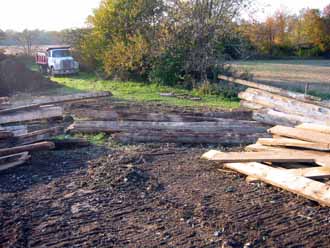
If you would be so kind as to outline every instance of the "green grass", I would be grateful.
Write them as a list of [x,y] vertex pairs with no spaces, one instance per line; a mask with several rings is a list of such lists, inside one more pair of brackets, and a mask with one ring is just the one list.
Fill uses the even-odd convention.
[[[129,82],[124,82],[105,80],[100,80],[94,75],[86,73],[80,73],[79,75],[67,77],[56,77],[51,79],[64,86],[64,88],[60,89],[62,92],[91,91],[108,91],[112,92],[115,98],[129,101],[148,102],[157,102],[170,105],[185,106],[205,106],[229,109],[238,108],[239,104],[238,100],[229,99],[219,96],[212,95],[204,96],[199,95],[198,92],[185,90],[172,87],[161,86],[155,83]],[[202,101],[195,101],[184,99],[179,99],[172,97],[164,97],[160,96],[160,93],[166,93],[170,92],[182,94],[189,94],[189,95],[201,97]]]

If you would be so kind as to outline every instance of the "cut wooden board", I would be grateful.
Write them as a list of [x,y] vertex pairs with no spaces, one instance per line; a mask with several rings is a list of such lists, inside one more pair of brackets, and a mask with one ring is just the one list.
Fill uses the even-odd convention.
[[324,151],[330,151],[330,146],[329,144],[317,143],[299,140],[298,139],[282,138],[262,138],[258,139],[257,143],[268,146],[274,146],[293,147],[302,148],[315,150]]
[[291,149],[283,149],[281,150],[277,149],[273,149],[273,150],[253,152],[230,152],[226,153],[212,150],[204,154],[202,158],[209,160],[216,161],[223,163],[229,163],[252,162],[268,162],[289,163],[293,163],[297,162],[302,163],[314,163],[318,165],[326,167],[330,167],[330,156],[326,153],[319,152],[315,151],[302,151]]
[[41,107],[39,108],[30,110],[22,111],[15,112],[6,114],[0,114],[0,124],[5,124],[18,122],[31,121],[35,120],[46,119],[55,117],[59,117],[63,116],[63,108],[61,107]]
[[221,163],[229,163],[252,162],[277,162],[281,163],[288,162],[298,162],[315,163],[315,156],[309,155],[295,154],[294,153],[290,154],[281,152],[242,152],[222,152],[211,150],[203,155],[202,158],[213,161],[217,161]]
[[296,128],[306,130],[319,132],[327,134],[330,134],[330,125],[324,125],[312,123],[303,123],[303,124],[296,126]]
[[326,134],[315,131],[305,130],[294,128],[282,126],[276,126],[272,128],[267,131],[272,134],[290,138],[292,138],[306,141],[318,143],[330,144],[330,134]]
[[49,140],[51,137],[59,135],[64,134],[64,128],[62,127],[54,127],[52,128],[41,130],[36,131],[15,137],[14,144],[17,144],[22,145],[34,143],[42,141]]
[[263,84],[261,84],[245,80],[237,79],[230,77],[220,75],[218,78],[223,80],[228,81],[246,86],[263,90],[273,93],[292,98],[307,102],[320,101],[321,101],[321,98],[315,97],[316,96],[306,95],[301,93],[289,91],[279,88]]
[[255,163],[229,163],[225,164],[225,167],[239,172],[248,176],[252,176],[272,185],[283,189],[302,196],[308,199],[318,202],[322,205],[330,207],[330,186],[325,184],[302,176],[298,176],[287,173],[287,170],[283,170],[275,168],[259,163],[253,162]]
[[7,131],[1,131],[0,129],[0,140],[3,139],[5,139],[13,137],[15,135],[11,132]]

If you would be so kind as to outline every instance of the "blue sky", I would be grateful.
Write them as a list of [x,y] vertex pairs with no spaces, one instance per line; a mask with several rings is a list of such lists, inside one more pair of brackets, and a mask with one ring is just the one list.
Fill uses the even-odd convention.
[[[98,7],[100,0],[20,0],[0,0],[0,7],[1,11],[0,20],[0,29],[7,29],[22,30],[26,28],[30,29],[59,30],[66,28],[83,27],[85,24],[86,17],[91,14],[94,8]],[[298,12],[301,8],[317,8],[322,9],[328,4],[330,4],[330,0],[265,0],[258,0],[259,3],[257,4],[259,13],[256,15],[260,18],[273,13],[275,9],[282,8],[286,8],[292,13]]]

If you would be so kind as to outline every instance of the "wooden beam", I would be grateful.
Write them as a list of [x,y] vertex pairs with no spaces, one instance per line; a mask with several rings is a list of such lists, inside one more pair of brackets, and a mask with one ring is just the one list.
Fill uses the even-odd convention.
[[225,167],[239,172],[248,176],[252,176],[272,185],[283,189],[302,196],[306,198],[320,203],[321,205],[330,207],[330,186],[320,182],[301,176],[292,175],[285,170],[275,168],[259,163],[253,162],[255,163],[229,163],[225,164]]
[[151,131],[138,132],[133,132],[117,133],[112,135],[112,137],[115,141],[120,142],[125,144],[144,143],[174,143],[197,144],[219,144],[231,146],[236,145],[241,145],[253,143],[259,138],[264,136],[266,134],[262,133],[240,134],[235,132],[225,132],[203,133],[172,132],[162,131],[156,132],[151,130]]
[[282,112],[269,108],[262,108],[264,109],[255,110],[253,113],[253,120],[274,126],[275,125],[282,125],[292,127],[302,123],[315,123],[324,124],[328,121],[315,119],[305,115],[304,116],[295,114]]
[[121,132],[126,131],[135,132],[139,130],[157,130],[180,131],[203,132],[226,132],[251,133],[260,133],[265,132],[266,128],[260,125],[255,122],[247,121],[240,121],[236,120],[222,119],[221,121],[215,122],[153,122],[131,121],[77,121],[67,129],[71,132],[84,132],[88,133],[103,132],[110,132],[108,133]]
[[324,107],[314,104],[304,102],[294,99],[274,94],[264,91],[256,89],[249,88],[245,91],[240,93],[239,96],[242,100],[253,102],[260,105],[264,106],[266,108],[270,108],[275,110],[293,115],[299,115],[314,119],[319,120],[326,122],[330,122],[330,108]]
[[267,131],[272,134],[290,138],[298,139],[300,140],[318,143],[321,143],[329,145],[330,143],[330,134],[321,133],[316,131],[305,130],[294,128],[282,126],[276,126],[272,128]]
[[26,152],[47,150],[54,149],[55,147],[54,143],[50,142],[39,142],[41,143],[37,143],[29,145],[19,146],[11,148],[0,149],[0,156],[5,156],[13,154],[21,153],[22,152]]
[[224,76],[220,75],[218,78],[222,80],[223,80],[246,86],[253,88],[259,89],[273,93],[278,94],[282,96],[288,97],[300,100],[301,101],[310,102],[317,101],[321,101],[321,98],[296,92],[288,91],[281,88],[276,87],[258,83],[253,82],[245,80],[238,79],[231,77]]
[[[87,93],[80,93],[68,95],[56,96],[46,96],[38,98],[36,98],[31,102],[27,105],[19,106],[13,108],[2,110],[1,109],[0,114],[15,112],[23,110],[32,109],[38,108],[43,105],[51,105],[60,103],[73,102],[79,100],[87,100],[95,98],[112,96],[111,92],[89,92]],[[14,104],[18,105],[21,104],[25,104],[25,102],[17,102]]]
[[330,144],[317,143],[299,140],[298,139],[282,138],[261,138],[259,139],[258,139],[257,143],[268,146],[274,146],[293,147],[302,148],[315,150],[324,151],[330,151]]
[[48,140],[54,136],[64,134],[64,128],[62,127],[54,127],[52,128],[40,130],[25,134],[25,135],[16,136],[15,139],[14,144],[24,145],[38,142]]
[[213,161],[217,161],[221,163],[229,163],[252,162],[277,162],[281,163],[298,162],[315,163],[316,157],[312,155],[296,153],[270,152],[226,152],[228,153],[211,150],[203,155],[202,158]]
[[[0,173],[1,172],[9,169],[23,164],[26,163],[27,160],[30,159],[31,156],[26,152],[25,153],[15,154],[13,155],[0,158]],[[9,162],[1,162],[5,159],[14,159],[13,161]]]
[[61,117],[63,114],[63,108],[61,107],[41,107],[39,108],[30,110],[22,111],[15,112],[6,114],[0,114],[0,124],[5,124],[19,122],[30,121],[35,120],[46,119],[56,117]]

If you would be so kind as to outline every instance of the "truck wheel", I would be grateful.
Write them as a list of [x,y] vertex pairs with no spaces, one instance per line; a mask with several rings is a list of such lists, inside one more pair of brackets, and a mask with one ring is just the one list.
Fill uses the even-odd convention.
[[53,67],[50,67],[49,70],[49,76],[54,77],[54,71]]

